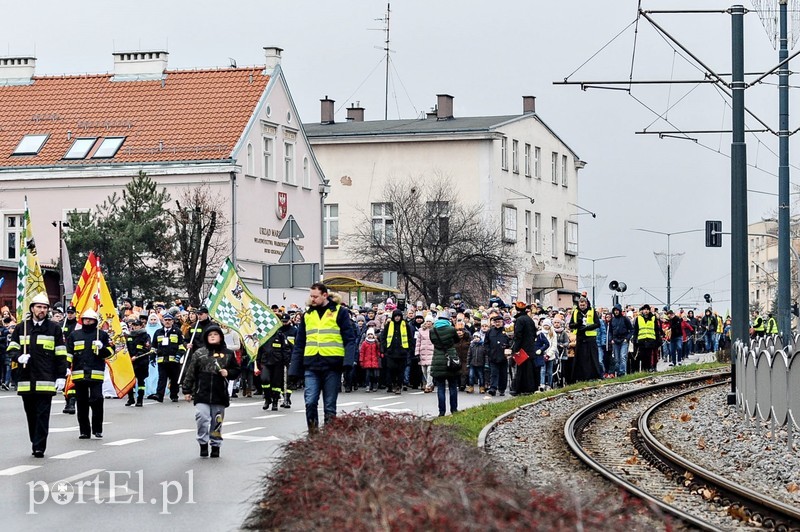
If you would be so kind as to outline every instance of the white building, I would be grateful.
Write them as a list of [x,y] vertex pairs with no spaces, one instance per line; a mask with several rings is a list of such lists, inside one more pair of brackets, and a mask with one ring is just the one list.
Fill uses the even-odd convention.
[[361,212],[373,212],[384,223],[385,214],[375,212],[372,205],[380,202],[384,186],[389,180],[406,179],[410,176],[448,176],[455,185],[464,204],[481,204],[486,219],[502,222],[504,241],[510,242],[512,252],[521,257],[516,277],[497,281],[500,294],[507,302],[516,298],[539,299],[546,305],[572,306],[572,291],[577,290],[578,221],[577,196],[578,172],[586,163],[535,113],[535,97],[523,97],[522,114],[484,117],[455,117],[453,111],[453,96],[439,94],[436,110],[423,119],[413,120],[364,121],[364,108],[356,107],[347,108],[347,121],[338,123],[334,119],[334,102],[326,97],[322,102],[320,123],[303,125],[332,189],[325,203],[325,272],[358,275],[358,265],[340,249],[338,235],[353,233],[353,224],[362,222]]

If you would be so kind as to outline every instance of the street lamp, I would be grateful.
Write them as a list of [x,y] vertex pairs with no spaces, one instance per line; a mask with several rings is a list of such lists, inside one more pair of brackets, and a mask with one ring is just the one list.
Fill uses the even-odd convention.
[[59,234],[59,239],[58,243],[59,251],[59,265],[60,269],[59,276],[59,301],[62,305],[65,305],[65,285],[64,274],[65,270],[64,263],[65,258],[63,255],[63,228],[69,228],[70,224],[61,220],[56,221],[52,221],[51,225],[58,228]]
[[621,256],[611,256],[598,258],[577,257],[582,260],[587,260],[592,262],[592,298],[591,305],[596,308],[596,293],[595,295],[596,288],[595,267],[595,263],[601,261],[619,258],[623,258],[626,256]]
[[704,229],[687,230],[675,232],[665,232],[640,228],[634,228],[634,230],[639,231],[663,235],[667,236],[667,258],[666,275],[667,279],[666,292],[666,299],[667,307],[671,309],[671,259],[672,257],[670,247],[670,236],[704,231]]

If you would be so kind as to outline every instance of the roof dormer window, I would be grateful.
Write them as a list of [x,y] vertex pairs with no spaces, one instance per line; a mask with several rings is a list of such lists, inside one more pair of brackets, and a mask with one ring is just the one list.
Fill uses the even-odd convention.
[[95,136],[91,138],[76,138],[72,145],[64,157],[64,159],[84,159],[88,154],[94,145],[97,139]]
[[27,134],[29,135],[24,135],[12,154],[13,155],[37,155],[50,135],[46,134]]
[[95,152],[92,156],[93,159],[102,158],[111,158],[115,156],[123,143],[126,137],[107,137],[104,138]]

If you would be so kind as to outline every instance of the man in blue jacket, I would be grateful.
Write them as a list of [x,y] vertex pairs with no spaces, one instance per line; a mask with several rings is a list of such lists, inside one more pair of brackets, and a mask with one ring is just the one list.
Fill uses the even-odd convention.
[[355,361],[357,349],[355,329],[352,324],[348,309],[328,294],[327,287],[321,283],[315,283],[310,287],[309,300],[309,307],[300,321],[288,374],[294,380],[304,377],[305,384],[304,395],[307,423],[309,435],[319,431],[318,406],[320,392],[323,396],[324,419],[326,423],[336,416],[336,403],[341,385],[342,371],[351,369]]
[[613,364],[616,369],[607,368],[608,371],[616,373],[616,376],[622,376],[626,374],[627,356],[630,341],[633,334],[633,326],[627,316],[622,312],[622,308],[620,304],[616,304],[613,308],[609,329],[607,333],[613,349]]

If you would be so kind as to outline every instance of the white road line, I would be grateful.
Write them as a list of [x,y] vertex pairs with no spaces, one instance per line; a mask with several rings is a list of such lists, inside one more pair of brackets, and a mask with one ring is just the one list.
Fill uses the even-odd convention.
[[258,437],[254,437],[242,435],[232,435],[223,433],[223,439],[239,440],[247,442],[252,442],[277,441],[281,440],[279,438],[274,436]]
[[381,411],[386,412],[395,413],[408,412],[412,412],[412,410],[408,408],[402,408],[398,409],[394,408],[380,408]]
[[57,433],[73,431],[77,431],[79,427],[75,426],[72,426],[74,427],[51,428],[49,430],[50,433]]
[[256,402],[238,403],[234,403],[229,406],[228,408],[236,408],[243,407],[256,406],[260,406],[264,404],[264,402],[262,401],[258,401]]
[[62,454],[50,457],[52,459],[63,459],[61,460],[69,459],[88,454],[95,452],[92,450],[76,450],[68,452]]
[[337,404],[337,408],[340,407],[352,406],[365,403],[362,401],[356,401],[352,402],[340,403]]
[[375,406],[370,406],[370,408],[377,409],[383,409],[386,407],[398,405],[405,404],[405,401],[398,401],[400,402],[388,403],[384,404]]
[[396,395],[391,395],[387,396],[381,397],[375,397],[371,399],[373,400],[379,401],[386,400],[395,399],[396,397]]
[[409,392],[410,395],[421,395],[425,393],[424,391],[417,391],[413,392]]
[[110,446],[121,446],[125,445],[142,441],[144,441],[144,439],[131,438],[127,439],[119,440],[112,442],[106,443],[103,445]]
[[164,432],[156,433],[156,435],[168,436],[186,433],[193,432],[196,430],[194,429],[175,429],[177,430],[173,430]]
[[106,470],[104,469],[91,469],[84,472],[59,480],[58,482],[67,482],[67,483],[87,477],[96,475]]
[[241,421],[225,421],[223,422],[224,426],[228,426],[233,425],[240,424],[243,422]]
[[20,465],[16,466],[2,470],[0,470],[0,476],[11,476],[29,471],[35,469],[39,468],[42,466],[34,465]]
[[252,427],[254,428],[245,429],[233,432],[230,432],[223,435],[225,436],[230,436],[251,432],[258,430],[262,430],[266,428],[267,427]]
[[0,399],[4,399],[11,398],[20,397],[15,394],[13,395],[0,395]]
[[251,418],[256,420],[265,419],[269,419],[281,417],[283,417],[287,414],[272,414],[270,415],[258,416]]

